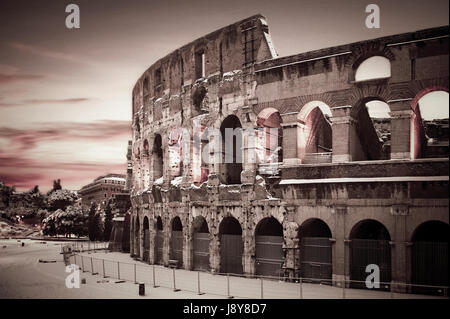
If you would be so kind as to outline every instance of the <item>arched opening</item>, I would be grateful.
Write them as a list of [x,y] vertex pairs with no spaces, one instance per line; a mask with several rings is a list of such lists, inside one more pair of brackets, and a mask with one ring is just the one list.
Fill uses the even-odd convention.
[[232,217],[225,217],[222,221],[219,226],[220,250],[220,272],[222,273],[243,274],[243,264],[242,260],[243,250],[244,246],[242,236],[242,229],[240,224],[238,220]]
[[176,266],[181,267],[183,263],[183,227],[180,219],[177,215],[172,221],[172,227],[170,247],[170,259],[175,261],[176,260],[178,265]]
[[[449,286],[448,275],[448,255],[449,225],[440,221],[428,221],[417,227],[412,236],[411,264],[412,268],[411,282],[413,285],[436,286]],[[442,288],[418,287],[413,287],[412,292],[419,293],[443,295],[444,291]]]
[[209,172],[208,163],[205,159],[203,152],[208,143],[208,129],[205,125],[201,124],[198,129],[194,131],[192,139],[192,173],[193,183],[198,186],[207,180]]
[[144,245],[143,260],[148,262],[149,261],[150,249],[150,238],[149,225],[149,221],[147,216],[145,216],[143,222],[144,241]]
[[136,221],[135,234],[135,255],[138,257],[140,257],[140,228],[139,217],[136,217]]
[[210,237],[209,229],[206,221],[203,216],[197,216],[193,222],[193,260],[194,270],[206,271],[210,271],[210,265],[209,261],[210,255],[209,251]]
[[149,143],[147,139],[145,139],[143,145],[143,150],[142,154],[143,158],[143,162],[141,163],[142,167],[142,171],[144,183],[144,188],[148,188],[150,185],[150,173],[149,169],[150,165],[149,158]]
[[283,135],[282,134],[282,119],[277,109],[271,108],[266,108],[259,113],[257,117],[257,149],[258,161],[260,165],[260,171],[264,171],[264,166],[283,161],[282,144]]
[[135,219],[133,218],[131,219],[130,236],[130,254],[132,257],[135,256]]
[[242,134],[242,126],[238,117],[234,115],[227,116],[222,123],[220,129],[222,137],[223,159],[222,163],[221,176],[222,182],[226,184],[241,184],[242,161],[243,163],[242,148],[243,143]]
[[354,126],[354,135],[355,137],[351,151],[351,157],[353,161],[377,160],[390,158],[390,117],[388,113],[390,110],[385,101],[378,97],[366,97],[357,102],[352,108],[351,116],[356,120]]
[[297,151],[298,157],[303,164],[316,163],[324,163],[331,162],[332,158],[332,139],[331,116],[331,110],[325,103],[318,101],[313,101],[303,106],[297,117],[298,124],[297,139]]
[[153,178],[155,182],[162,182],[163,170],[163,155],[162,142],[162,138],[160,134],[156,134],[154,141],[153,150]]
[[182,161],[182,128],[176,128],[171,131],[169,138],[169,161],[171,174],[169,175],[173,178],[182,175],[183,162]]
[[148,77],[145,77],[143,83],[143,97],[144,101],[143,101],[145,105],[145,102],[150,92],[149,91],[149,81]]
[[284,242],[283,235],[283,228],[280,222],[273,217],[261,219],[255,230],[256,254],[256,274],[259,275],[280,277],[283,273],[284,254],[282,247]]
[[162,220],[160,216],[158,216],[156,222],[156,246],[155,244],[156,249],[156,253],[155,264],[163,264],[164,238],[163,225]]
[[377,79],[387,78],[391,77],[391,67],[389,59],[382,56],[372,56],[361,63],[356,70],[355,75],[355,82]]
[[437,88],[433,88],[422,91],[414,100],[412,105],[413,113],[411,120],[411,146],[413,158],[440,158],[449,156],[448,145],[449,147],[449,95],[447,91]]
[[366,267],[371,264],[378,265],[380,272],[380,290],[389,290],[391,279],[391,257],[390,236],[388,231],[385,226],[376,220],[369,219],[361,221],[354,226],[351,231],[350,236],[351,241],[350,246],[350,273],[351,287],[362,288],[366,288],[365,281],[367,276]]
[[379,100],[370,100],[365,105],[379,140],[381,144],[380,156],[378,157],[381,159],[390,159],[391,147],[390,149],[391,133],[391,122],[390,109],[388,104],[383,101]]
[[332,237],[331,230],[325,222],[319,219],[315,218],[306,220],[299,228],[298,234],[300,245],[300,270],[301,276],[307,280],[312,278],[311,282],[323,282],[327,284],[330,284],[332,277],[332,248],[330,238]]

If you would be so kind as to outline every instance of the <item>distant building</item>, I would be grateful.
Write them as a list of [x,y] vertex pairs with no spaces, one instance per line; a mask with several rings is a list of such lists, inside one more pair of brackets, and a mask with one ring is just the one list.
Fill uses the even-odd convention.
[[113,198],[119,195],[126,193],[125,189],[126,179],[125,174],[109,174],[102,176],[100,176],[93,181],[93,182],[82,187],[78,192],[82,199],[82,207],[89,207],[93,201],[101,207],[104,207],[109,199]]

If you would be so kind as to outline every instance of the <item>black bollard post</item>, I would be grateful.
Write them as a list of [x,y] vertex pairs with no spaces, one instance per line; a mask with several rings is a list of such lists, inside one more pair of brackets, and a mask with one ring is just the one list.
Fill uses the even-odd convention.
[[145,285],[144,283],[140,283],[139,286],[139,295],[141,296],[145,296]]

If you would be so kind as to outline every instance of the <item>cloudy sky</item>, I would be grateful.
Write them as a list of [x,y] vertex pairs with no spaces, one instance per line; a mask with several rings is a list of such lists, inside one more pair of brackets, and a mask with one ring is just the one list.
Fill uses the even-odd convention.
[[[23,190],[39,185],[42,190],[48,190],[54,179],[61,178],[64,188],[77,189],[101,174],[109,172],[124,173],[127,141],[130,137],[131,91],[134,82],[149,65],[178,47],[214,30],[260,12],[266,16],[275,46],[280,56],[284,56],[335,45],[448,24],[448,0],[363,1],[305,0],[286,1],[226,0],[142,1],[132,0],[42,0],[38,1],[2,0],[0,4],[0,179]],[[375,3],[381,7],[381,29],[367,29],[364,24],[366,16],[365,5]],[[77,3],[81,12],[81,28],[69,30],[65,26],[65,8],[70,3]]]

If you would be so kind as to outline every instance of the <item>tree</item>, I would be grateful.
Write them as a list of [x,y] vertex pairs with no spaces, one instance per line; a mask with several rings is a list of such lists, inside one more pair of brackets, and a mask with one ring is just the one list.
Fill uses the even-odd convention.
[[56,190],[49,195],[48,194],[47,201],[48,209],[51,211],[55,211],[58,209],[65,210],[67,206],[73,205],[77,199],[77,195],[71,191],[67,190],[59,189],[61,190]]
[[55,180],[53,180],[53,188],[47,193],[47,197],[48,196],[54,192],[54,191],[61,190],[62,188],[61,184],[61,180],[59,179]]
[[68,206],[65,211],[59,209],[54,212],[43,221],[43,231],[44,235],[54,236],[59,235],[69,236],[73,234],[79,237],[87,235],[86,222],[86,217],[83,213],[80,205],[77,204],[72,206]]
[[103,236],[102,231],[101,218],[100,214],[97,213],[97,205],[94,203],[92,203],[89,211],[88,220],[88,235],[90,240],[93,241],[98,240],[102,240]]
[[105,208],[105,214],[104,229],[103,238],[105,241],[109,241],[111,233],[112,227],[112,221],[113,217],[111,204],[111,200],[108,200],[107,204]]

